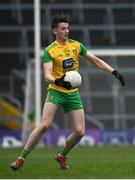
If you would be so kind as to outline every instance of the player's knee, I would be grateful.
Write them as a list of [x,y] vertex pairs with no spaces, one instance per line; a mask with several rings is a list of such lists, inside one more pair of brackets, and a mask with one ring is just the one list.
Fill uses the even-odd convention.
[[78,129],[75,133],[76,136],[80,138],[82,138],[84,136],[85,132],[85,130],[83,129]]
[[46,132],[48,129],[49,128],[47,124],[41,124],[39,128],[39,132],[42,134]]

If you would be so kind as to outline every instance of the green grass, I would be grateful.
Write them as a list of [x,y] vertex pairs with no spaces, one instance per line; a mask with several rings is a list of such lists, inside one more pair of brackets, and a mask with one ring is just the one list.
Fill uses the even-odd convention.
[[95,178],[99,179],[108,178],[113,178],[113,179],[117,178],[121,179],[128,178],[126,179],[135,178],[135,151],[134,147],[81,147],[77,147],[72,150],[69,155],[69,164],[71,169],[67,171],[61,171],[56,161],[54,161],[54,155],[58,152],[58,148],[49,148],[43,147],[45,148],[36,148],[29,156],[26,161],[25,166],[21,170],[14,172],[9,168],[9,164],[18,156],[21,150],[17,148],[11,149],[0,149],[0,179],[31,179],[29,178],[36,179],[45,179],[49,178],[51,179],[55,178],[59,179],[61,178],[66,179],[70,178],[72,179],[77,178],[75,179]]

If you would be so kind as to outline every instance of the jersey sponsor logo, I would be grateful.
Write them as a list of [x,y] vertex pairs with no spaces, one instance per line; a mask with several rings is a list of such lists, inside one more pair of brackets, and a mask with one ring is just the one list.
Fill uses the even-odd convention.
[[70,58],[63,61],[63,69],[72,69],[75,62],[72,58]]

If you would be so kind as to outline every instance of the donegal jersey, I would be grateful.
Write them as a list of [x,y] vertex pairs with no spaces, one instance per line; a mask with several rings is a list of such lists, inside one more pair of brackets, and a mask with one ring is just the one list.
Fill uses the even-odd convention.
[[[48,47],[43,50],[43,63],[53,62],[53,69],[52,74],[54,77],[56,79],[61,77],[68,71],[74,70],[77,71],[79,70],[79,58],[80,54],[82,56],[86,55],[87,51],[87,48],[81,43],[77,41],[69,39],[67,44],[63,45],[60,44],[56,41],[55,41],[48,46]],[[62,87],[50,83],[49,86],[49,88],[64,92],[72,92],[77,90],[77,88],[69,90],[66,89]]]

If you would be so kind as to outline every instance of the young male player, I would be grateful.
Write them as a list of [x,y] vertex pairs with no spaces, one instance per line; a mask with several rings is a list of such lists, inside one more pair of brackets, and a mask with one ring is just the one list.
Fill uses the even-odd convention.
[[74,70],[78,72],[79,66],[79,56],[83,56],[90,62],[94,63],[98,67],[112,74],[121,82],[122,86],[126,86],[123,78],[118,71],[114,69],[108,64],[102,60],[90,53],[84,45],[78,41],[69,39],[69,20],[68,16],[62,15],[55,15],[52,21],[52,31],[55,37],[55,41],[50,44],[44,51],[43,58],[43,63],[45,79],[49,82],[48,92],[45,104],[44,104],[41,122],[40,122],[39,126],[34,129],[31,134],[23,150],[15,162],[11,163],[10,167],[14,170],[20,169],[23,165],[28,155],[38,143],[43,134],[46,133],[52,122],[54,118],[56,112],[59,106],[62,106],[67,114],[70,120],[73,130],[72,134],[67,138],[64,146],[60,149],[59,153],[55,157],[56,161],[60,164],[61,169],[67,169],[69,168],[66,157],[70,150],[78,143],[85,133],[85,121],[83,105],[80,96],[79,92],[77,88],[73,89],[71,87],[71,83],[64,81],[64,76],[66,71]]

